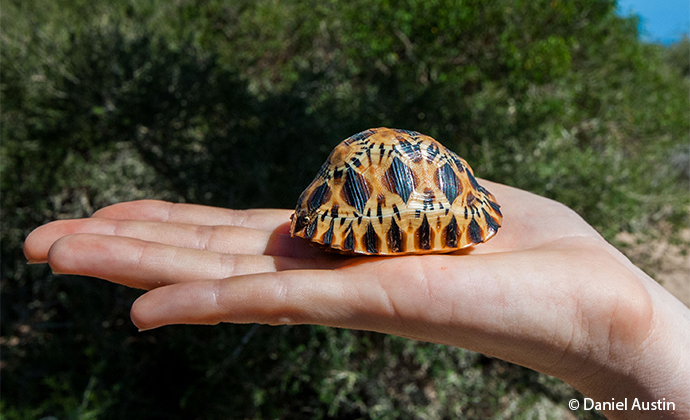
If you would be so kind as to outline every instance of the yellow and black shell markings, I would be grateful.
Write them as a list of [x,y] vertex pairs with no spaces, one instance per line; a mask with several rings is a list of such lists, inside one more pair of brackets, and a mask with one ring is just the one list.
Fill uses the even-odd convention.
[[467,162],[432,138],[414,131],[383,128],[375,128],[353,135],[335,147],[313,181],[300,196],[295,211],[291,218],[290,234],[308,239],[314,243],[338,252],[375,255],[394,255],[450,252],[487,241],[497,233],[502,221],[500,207],[492,194],[478,184]]

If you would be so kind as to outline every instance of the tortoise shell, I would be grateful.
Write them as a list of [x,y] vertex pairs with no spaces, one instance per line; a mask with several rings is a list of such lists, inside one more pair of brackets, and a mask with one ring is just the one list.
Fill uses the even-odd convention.
[[492,194],[478,184],[467,162],[432,138],[414,131],[376,127],[351,136],[335,147],[313,181],[299,197],[295,212],[291,217],[290,235],[309,239],[315,244],[337,252],[376,255],[422,254],[436,252],[450,252],[487,241],[495,235],[502,222],[500,207]]

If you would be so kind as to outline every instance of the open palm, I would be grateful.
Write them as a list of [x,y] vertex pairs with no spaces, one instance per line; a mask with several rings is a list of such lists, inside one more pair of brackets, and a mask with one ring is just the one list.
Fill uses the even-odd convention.
[[[689,360],[678,355],[687,349],[687,334],[671,352],[657,343],[674,329],[688,329],[689,311],[609,244],[573,211],[554,201],[499,184],[482,181],[502,205],[503,226],[491,241],[452,254],[391,257],[346,257],[310,247],[304,239],[288,237],[290,210],[231,210],[154,201],[123,203],[104,208],[88,219],[57,221],[36,229],[25,241],[25,254],[31,262],[49,262],[55,272],[87,275],[147,290],[132,306],[132,319],[141,330],[177,323],[255,322],[272,324],[307,323],[377,331],[417,339],[463,347],[505,359],[564,379],[585,393],[607,399],[629,396],[620,389],[653,397],[663,391],[668,399],[674,384],[660,385],[650,379],[647,360],[653,357],[656,369],[688,373]],[[596,378],[628,383],[625,388],[602,385]],[[690,378],[680,384],[690,389]]]

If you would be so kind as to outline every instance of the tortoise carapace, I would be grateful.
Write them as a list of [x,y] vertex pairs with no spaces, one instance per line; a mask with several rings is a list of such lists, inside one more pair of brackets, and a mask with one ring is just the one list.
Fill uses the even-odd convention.
[[351,136],[335,147],[313,181],[299,197],[295,212],[291,217],[290,235],[308,239],[315,244],[334,251],[348,254],[395,255],[451,252],[468,246],[485,242],[496,234],[502,222],[502,214],[494,196],[478,184],[467,162],[432,138],[414,131],[383,128],[373,128]]

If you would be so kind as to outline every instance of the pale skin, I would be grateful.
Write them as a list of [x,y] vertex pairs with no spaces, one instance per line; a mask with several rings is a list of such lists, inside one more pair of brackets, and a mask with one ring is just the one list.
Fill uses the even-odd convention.
[[113,205],[97,211],[90,219],[54,221],[35,230],[27,237],[23,251],[31,263],[48,263],[55,273],[88,275],[147,291],[132,306],[131,319],[141,331],[173,324],[261,323],[268,324],[315,324],[379,332],[465,348],[503,359],[562,379],[596,401],[632,399],[675,402],[676,411],[604,411],[609,418],[690,418],[690,310],[614,248],[573,211],[558,203],[514,188],[479,180],[497,198],[505,218],[497,236],[486,243],[446,255],[387,257],[347,257],[324,252],[288,235],[290,210],[233,210],[147,200]]

